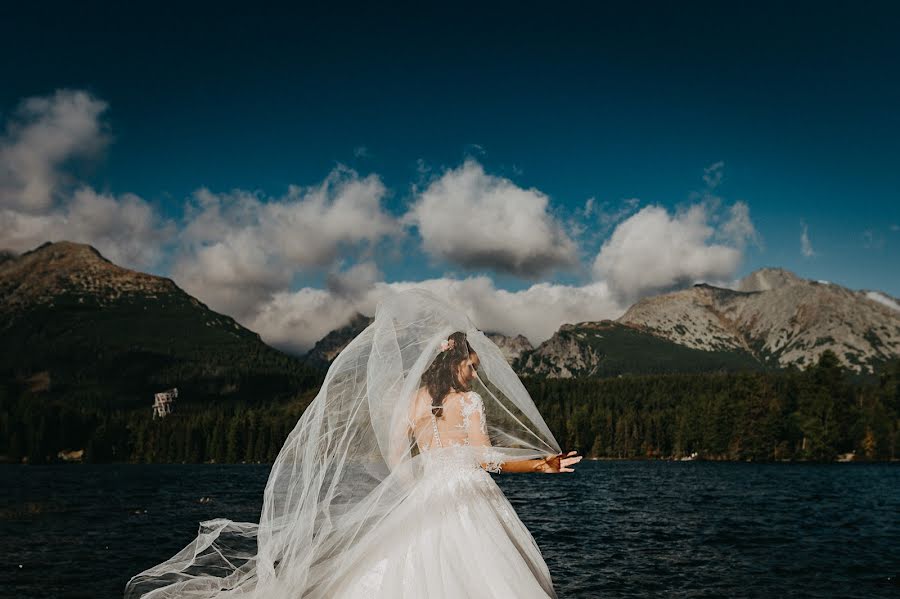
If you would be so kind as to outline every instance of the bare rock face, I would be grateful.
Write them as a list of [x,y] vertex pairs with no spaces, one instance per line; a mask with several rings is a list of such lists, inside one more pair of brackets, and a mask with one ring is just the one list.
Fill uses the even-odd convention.
[[734,323],[726,318],[715,308],[720,305],[730,305],[735,298],[750,295],[706,285],[698,285],[692,288],[642,299],[635,304],[617,321],[646,331],[688,347],[709,351],[743,349],[748,350],[749,346]]
[[512,364],[521,357],[524,353],[533,349],[533,347],[529,340],[521,334],[514,336],[509,336],[498,333],[491,332],[484,335],[498,346],[508,362]]
[[802,284],[806,281],[793,273],[784,269],[767,267],[755,271],[744,278],[738,284],[738,291],[750,292],[757,291],[765,291],[798,284]]
[[869,291],[855,291],[835,284],[806,280],[782,269],[760,269],[739,282],[738,292],[702,284],[692,288],[641,300],[631,307],[618,321],[644,330],[688,347],[705,350],[740,349],[748,351],[764,362],[776,366],[796,365],[802,367],[815,362],[823,351],[830,349],[840,357],[845,366],[857,372],[872,372],[875,364],[900,355],[900,304],[885,294]]
[[8,313],[30,306],[43,305],[51,306],[63,295],[87,298],[101,306],[127,295],[136,295],[151,297],[157,295],[184,294],[171,279],[130,270],[113,264],[90,245],[64,241],[48,242],[17,257],[7,254],[0,262],[0,311]]
[[594,375],[602,357],[590,343],[585,343],[586,330],[601,331],[609,320],[599,322],[587,322],[576,325],[564,323],[551,338],[542,343],[534,351],[530,352],[517,364],[520,374],[544,376],[552,378],[574,378]]

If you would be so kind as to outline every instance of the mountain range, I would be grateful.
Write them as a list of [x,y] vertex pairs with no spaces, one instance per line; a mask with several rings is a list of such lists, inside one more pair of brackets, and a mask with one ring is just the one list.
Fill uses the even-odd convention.
[[[535,347],[523,336],[488,333],[520,375],[562,378],[647,373],[756,370],[809,366],[826,350],[834,351],[845,367],[858,374],[872,374],[887,361],[900,355],[900,300],[878,291],[866,290],[858,291],[823,281],[805,280],[781,268],[762,268],[741,279],[734,290],[704,284],[639,300],[617,319],[563,324],[554,335]],[[309,359],[324,366],[356,335],[372,321],[359,313],[348,326],[330,332],[309,351]]]
[[[257,334],[187,294],[170,279],[124,269],[107,260],[91,246],[63,241],[45,244],[21,255],[0,252],[0,371],[37,390],[84,383],[113,385],[118,393],[130,397],[188,380],[196,394],[214,396],[248,393],[265,380],[266,396],[314,385],[326,367],[351,339],[371,323],[371,317],[359,314],[318,341],[304,357],[290,356],[266,345]],[[885,362],[900,355],[900,300],[874,290],[855,291],[830,282],[806,280],[780,268],[764,268],[749,274],[733,290],[704,284],[639,300],[617,319],[563,324],[552,337],[535,346],[524,336],[487,332],[521,376],[572,378],[648,373],[759,370],[808,366],[826,349],[832,350],[847,368],[859,374],[872,374]]]
[[639,300],[617,319],[564,325],[549,339],[513,362],[520,374],[567,378],[641,371],[646,372],[802,368],[815,363],[823,351],[832,350],[847,369],[859,374],[872,374],[887,361],[900,355],[900,301],[878,291],[856,291],[830,282],[805,280],[782,268],[762,268],[742,279],[734,290],[704,284]]

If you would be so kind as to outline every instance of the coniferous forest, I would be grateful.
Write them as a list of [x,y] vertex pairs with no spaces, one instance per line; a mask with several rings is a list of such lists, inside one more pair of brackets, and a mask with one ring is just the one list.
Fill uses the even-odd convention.
[[[891,460],[900,458],[900,360],[887,365],[875,380],[860,381],[842,369],[835,355],[825,351],[817,364],[805,370],[694,374],[632,375],[601,379],[523,379],[529,391],[561,446],[597,458],[650,458],[677,459],[695,454],[696,459],[773,461],[778,460],[832,461],[842,456],[858,460]],[[59,451],[84,449],[84,462],[271,462],[318,388],[309,388],[288,399],[249,403],[235,400],[184,402],[168,417],[152,419],[150,407],[122,409],[58,396],[50,399],[10,384],[0,387],[0,453],[7,462],[44,463],[58,461]]]

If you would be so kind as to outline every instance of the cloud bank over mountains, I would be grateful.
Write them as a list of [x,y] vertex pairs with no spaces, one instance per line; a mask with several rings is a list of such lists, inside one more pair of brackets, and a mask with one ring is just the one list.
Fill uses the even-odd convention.
[[666,208],[656,205],[647,206],[619,224],[601,248],[593,263],[593,272],[596,280],[605,280],[618,298],[627,303],[632,303],[641,297],[686,286],[696,281],[702,281],[721,286],[729,286],[742,261],[747,243],[751,241],[757,242],[759,236],[749,217],[749,207],[743,202],[734,203],[727,211],[727,221],[715,224],[717,202],[702,201],[670,214]]
[[[748,243],[760,243],[746,202],[727,205],[713,193],[722,179],[723,164],[717,163],[704,170],[705,191],[673,212],[661,205],[640,206],[640,199],[629,198],[620,206],[604,211],[593,197],[583,202],[583,207],[569,214],[544,192],[489,173],[474,157],[436,174],[420,188],[414,188],[401,214],[390,213],[384,202],[391,192],[377,174],[362,175],[340,164],[315,185],[291,187],[277,198],[252,190],[213,191],[201,184],[182,204],[178,221],[165,217],[160,207],[134,194],[98,191],[73,176],[73,165],[97,163],[110,146],[112,135],[105,121],[108,104],[82,90],[60,90],[50,95],[25,99],[7,118],[0,140],[0,248],[22,252],[48,241],[67,240],[91,244],[112,261],[139,271],[170,263],[169,275],[186,291],[257,332],[270,344],[300,352],[358,312],[372,314],[379,298],[413,286],[425,287],[463,306],[482,329],[506,333],[523,333],[535,344],[551,336],[562,323],[618,317],[636,298],[702,281],[727,285],[734,279]],[[388,261],[426,259],[401,255],[400,246],[411,241],[434,267],[471,274],[462,278],[446,276],[419,281],[384,282],[381,269]],[[500,290],[484,271],[521,279],[531,286],[518,291]],[[292,289],[293,278],[304,272],[324,274],[325,287]],[[582,275],[580,285],[547,282],[558,275]],[[604,239],[598,250],[590,241]]]
[[242,190],[216,194],[204,188],[196,191],[187,202],[182,230],[176,245],[172,277],[189,292],[205,301],[218,310],[245,318],[253,314],[276,293],[288,288],[296,270],[322,268],[334,263],[343,249],[361,249],[376,245],[380,240],[401,234],[401,226],[381,206],[387,190],[377,176],[362,177],[348,169],[340,167],[333,170],[320,184],[305,188],[292,185],[283,197],[268,198]]

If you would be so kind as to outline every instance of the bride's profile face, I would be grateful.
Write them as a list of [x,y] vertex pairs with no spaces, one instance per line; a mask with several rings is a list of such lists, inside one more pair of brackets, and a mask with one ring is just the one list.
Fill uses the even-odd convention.
[[476,373],[481,361],[475,352],[471,352],[466,359],[462,361],[459,365],[457,373],[457,377],[460,382],[466,388],[470,387],[471,382],[476,377]]

